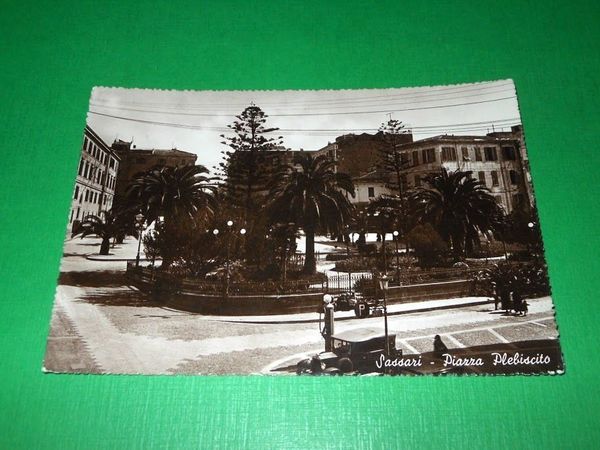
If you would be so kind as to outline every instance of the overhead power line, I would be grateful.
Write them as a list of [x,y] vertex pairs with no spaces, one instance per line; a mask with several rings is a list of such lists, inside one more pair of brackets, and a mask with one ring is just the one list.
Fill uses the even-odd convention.
[[[492,127],[492,125],[502,128],[511,126],[520,123],[520,118],[513,118],[509,119],[502,119],[480,122],[476,122],[457,124],[451,124],[428,126],[407,127],[407,130],[414,132],[459,132],[483,130]],[[232,130],[227,127],[217,127],[185,124],[147,120],[128,117],[117,116],[94,111],[90,111],[91,114],[114,119],[135,122],[145,124],[162,126],[194,130],[221,132],[229,132]],[[357,129],[279,129],[276,133],[322,136],[333,136],[337,134],[347,134],[357,132],[375,132],[379,130],[375,128],[369,128]],[[483,125],[481,126],[473,127],[477,125]]]
[[[481,98],[489,95],[510,92],[514,94],[514,90],[505,90],[496,91],[484,94],[462,95],[457,97],[441,99],[438,97],[429,100],[401,102],[395,101],[389,103],[382,101],[375,104],[366,105],[330,106],[326,108],[333,113],[337,110],[347,111],[351,108],[356,107],[379,107],[400,108],[406,105],[445,101],[462,100],[467,98],[476,97]],[[90,106],[111,109],[122,110],[154,114],[163,114],[189,116],[199,116],[204,114],[223,115],[236,115],[239,113],[223,110],[217,111],[213,109],[208,112],[199,113],[197,112],[187,112],[181,109],[172,111],[133,108],[125,106],[119,106],[103,105],[91,102]],[[302,109],[312,108],[319,109],[325,109],[325,107],[317,107],[304,105]],[[268,114],[268,116],[277,116],[280,114]]]
[[[514,84],[510,82],[486,86],[479,86],[475,85],[467,86],[456,86],[461,89],[436,90],[433,88],[428,88],[421,93],[410,92],[353,98],[342,97],[345,91],[339,91],[338,97],[334,99],[309,99],[290,101],[279,101],[274,103],[268,102],[261,102],[260,107],[293,107],[294,105],[303,106],[314,106],[321,105],[325,106],[346,105],[349,103],[356,103],[371,102],[376,99],[379,103],[386,101],[406,100],[410,98],[415,98],[419,99],[431,97],[439,98],[441,96],[454,95],[465,92],[466,93],[476,92],[482,96],[495,93],[498,88],[512,87],[510,90],[514,92]],[[175,103],[157,102],[140,102],[121,100],[119,102],[129,105],[145,106],[151,108],[155,106],[165,109],[198,109],[215,108],[205,103],[196,103],[192,104],[180,102]],[[218,103],[219,107],[240,109],[249,105],[246,103]],[[111,106],[109,105],[101,105],[96,102],[97,106]],[[254,91],[248,91],[249,95]],[[490,90],[486,92],[481,92],[485,90]],[[357,91],[347,91],[353,93]],[[243,90],[239,93],[245,93]],[[302,91],[298,91],[300,95]]]
[[[287,117],[310,116],[348,115],[373,114],[380,114],[392,112],[415,111],[421,110],[440,109],[463,106],[501,101],[511,99],[516,99],[516,96],[509,96],[507,97],[469,102],[458,103],[447,105],[441,105],[406,108],[391,108],[383,110],[359,111],[355,111],[304,113],[269,114],[270,117]],[[206,117],[215,117],[221,115],[225,116],[229,115],[233,116],[233,114],[199,113],[176,113],[176,115]],[[151,111],[139,110],[131,108],[125,108],[115,107],[111,109],[127,110],[135,112],[152,113],[162,113],[158,111]],[[99,114],[99,113],[91,111],[89,112]]]

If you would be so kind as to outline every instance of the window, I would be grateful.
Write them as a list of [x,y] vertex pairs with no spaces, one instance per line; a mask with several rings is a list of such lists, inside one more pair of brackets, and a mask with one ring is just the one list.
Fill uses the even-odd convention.
[[497,156],[497,152],[495,147],[485,147],[484,150],[485,156],[485,160],[488,161],[497,161],[498,157]]
[[492,185],[493,186],[497,186],[499,185],[498,174],[496,171],[491,171]]
[[76,199],[78,198],[79,192],[79,186],[75,186],[75,189],[73,198]]
[[512,185],[514,185],[518,184],[519,180],[519,176],[517,172],[514,170],[510,170],[509,173],[510,180]]
[[434,148],[430,148],[428,149],[423,149],[422,152],[422,163],[424,164],[428,163],[432,163],[436,161],[435,154],[435,150]]
[[479,171],[478,174],[478,178],[481,183],[485,186],[486,185],[485,172],[481,171]]
[[414,166],[419,165],[419,160],[418,151],[413,151],[412,154],[412,163]]
[[89,165],[86,161],[84,164],[84,178],[88,179],[89,170],[90,166]]
[[465,161],[470,161],[469,155],[469,151],[467,147],[462,147],[461,150],[462,156],[462,160]]
[[83,158],[82,160],[81,158],[79,165],[78,171],[78,175],[81,176],[83,172],[84,164]]
[[478,161],[482,161],[482,157],[481,150],[479,147],[475,147],[474,149],[475,155],[475,160]]
[[89,192],[87,189],[85,192],[85,201],[87,202],[89,199]]
[[368,197],[371,198],[375,197],[375,191],[374,187],[368,187]]
[[457,161],[457,155],[456,148],[452,147],[442,147],[442,161]]
[[503,159],[506,160],[512,160],[512,161],[516,160],[516,153],[514,147],[502,147],[502,151]]
[[414,186],[416,187],[420,187],[421,185],[421,179],[420,175],[415,175],[414,178]]

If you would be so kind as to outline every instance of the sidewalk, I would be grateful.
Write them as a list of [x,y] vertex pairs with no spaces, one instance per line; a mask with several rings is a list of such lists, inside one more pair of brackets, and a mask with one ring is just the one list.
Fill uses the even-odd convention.
[[[491,304],[492,300],[486,297],[462,297],[458,298],[445,299],[394,304],[388,306],[388,316],[454,308]],[[227,322],[240,323],[270,324],[293,323],[315,323],[320,320],[318,313],[307,313],[276,315],[252,316],[210,316],[211,320]],[[356,314],[352,311],[335,311],[335,320],[345,320],[356,319]]]

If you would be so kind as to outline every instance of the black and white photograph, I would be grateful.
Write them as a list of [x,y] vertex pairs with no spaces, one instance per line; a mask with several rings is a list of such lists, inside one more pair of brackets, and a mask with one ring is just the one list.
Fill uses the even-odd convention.
[[331,376],[562,374],[564,368],[530,166],[515,84],[509,79],[456,85],[389,89],[246,91],[184,91],[96,87],[92,91],[80,152],[67,220],[63,253],[43,368],[50,373],[198,375]]

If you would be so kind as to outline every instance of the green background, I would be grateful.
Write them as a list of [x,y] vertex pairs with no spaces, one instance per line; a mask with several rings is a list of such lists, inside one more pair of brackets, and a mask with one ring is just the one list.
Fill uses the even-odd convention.
[[[597,326],[598,254],[599,72],[599,3],[570,1],[430,2],[190,2],[87,1],[55,2],[3,1],[0,16],[0,136],[2,149],[0,223],[0,279],[3,287],[0,305],[0,448],[215,448],[414,447],[435,448],[580,448],[599,443]],[[41,365],[89,95],[93,86],[188,89],[251,89],[403,87],[510,78],[516,81],[536,189],[567,371],[564,376],[445,378],[281,378],[42,375]]]

